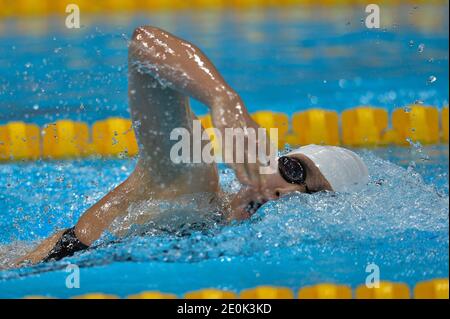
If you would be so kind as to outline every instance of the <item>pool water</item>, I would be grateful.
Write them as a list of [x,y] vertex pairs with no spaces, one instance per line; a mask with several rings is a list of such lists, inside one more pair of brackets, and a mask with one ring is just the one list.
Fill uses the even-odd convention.
[[[12,120],[31,120],[36,123],[45,124],[58,119],[67,118],[90,122],[110,116],[129,117],[127,95],[127,45],[132,32],[137,26],[148,24],[163,28],[198,45],[211,59],[225,78],[242,96],[250,111],[262,109],[280,110],[289,114],[306,108],[318,107],[340,111],[346,108],[362,105],[373,105],[391,109],[415,102],[441,107],[448,104],[449,97],[448,77],[448,7],[424,6],[382,7],[382,29],[367,29],[361,20],[365,17],[364,7],[317,8],[313,6],[275,10],[266,10],[182,13],[148,14],[128,16],[86,17],[82,19],[83,29],[71,30],[62,27],[63,20],[55,18],[48,20],[0,20],[0,104],[0,123]],[[194,101],[193,106],[197,113],[206,113],[206,108]]]
[[[448,276],[448,147],[422,148],[420,153],[405,149],[395,149],[360,152],[369,165],[371,182],[363,191],[352,194],[295,194],[279,201],[266,204],[251,220],[239,224],[217,227],[183,237],[174,235],[134,237],[112,244],[101,240],[97,249],[58,262],[18,270],[0,271],[0,296],[5,297],[18,297],[30,294],[39,294],[66,297],[81,293],[96,291],[125,295],[145,290],[159,290],[181,294],[187,291],[208,287],[217,287],[236,291],[261,284],[283,285],[293,288],[323,282],[336,282],[355,286],[365,282],[367,264],[375,263],[380,268],[381,278],[413,284],[420,280]],[[6,214],[1,215],[2,230],[0,241],[4,245],[3,252],[10,258],[28,246],[28,241],[51,234],[55,229],[73,225],[81,213],[129,174],[134,166],[135,160],[86,160],[82,161],[2,165],[1,183],[2,209]],[[81,266],[81,289],[67,289],[64,282],[68,274],[63,270],[69,262]],[[231,191],[238,186],[230,169],[222,167],[220,176],[225,189]]]
[[[384,30],[368,31],[360,21],[364,14],[363,8],[343,8],[333,14],[310,8],[283,10],[193,14],[188,13],[130,16],[115,20],[85,19],[86,27],[75,34],[58,27],[58,19],[50,20],[42,34],[27,36],[20,31],[0,33],[0,45],[3,53],[0,59],[0,121],[21,120],[43,124],[63,117],[90,122],[113,115],[127,116],[126,44],[134,26],[146,23],[163,27],[198,44],[218,66],[232,86],[241,92],[251,111],[269,109],[289,113],[313,107],[341,110],[361,104],[371,104],[391,110],[415,101],[440,107],[448,103],[448,10],[437,7],[397,7],[389,9],[390,18]],[[414,146],[409,148],[358,149],[369,167],[370,183],[360,192],[349,194],[319,193],[311,195],[293,194],[276,202],[267,203],[249,221],[193,232],[186,236],[171,235],[135,236],[111,243],[106,236],[96,243],[97,248],[57,262],[19,269],[0,271],[0,297],[20,297],[32,294],[66,297],[92,292],[111,293],[124,296],[146,290],[158,290],[181,295],[188,291],[209,287],[228,289],[235,291],[263,284],[286,286],[295,289],[306,285],[331,282],[356,286],[365,282],[367,264],[379,266],[381,279],[404,282],[412,285],[421,280],[448,276],[449,222],[448,146]],[[128,176],[135,166],[136,159],[84,159],[58,162],[3,163],[0,167],[0,268],[41,239],[61,228],[72,226],[83,212]],[[81,267],[81,288],[67,289],[65,266],[71,262]],[[221,165],[220,170],[221,184],[226,191],[234,192],[240,187],[232,171]],[[17,29],[17,21],[1,21],[0,30]],[[194,109],[200,113],[206,109],[195,102]]]

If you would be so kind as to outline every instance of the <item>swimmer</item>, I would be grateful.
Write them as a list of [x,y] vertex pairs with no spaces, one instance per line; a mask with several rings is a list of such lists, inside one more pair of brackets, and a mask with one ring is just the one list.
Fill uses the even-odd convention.
[[[129,48],[129,105],[135,132],[140,146],[139,157],[136,167],[127,179],[84,213],[73,228],[62,230],[42,242],[34,251],[16,261],[16,265],[31,264],[61,259],[91,246],[118,219],[123,219],[122,229],[149,222],[157,228],[162,221],[150,208],[149,213],[133,219],[130,215],[131,208],[147,200],[185,203],[182,198],[198,198],[195,194],[202,194],[199,204],[200,208],[209,209],[216,204],[223,209],[222,218],[226,221],[247,219],[266,202],[294,192],[311,193],[321,191],[351,191],[368,182],[368,170],[360,157],[351,151],[340,147],[310,145],[299,148],[277,159],[277,169],[271,174],[260,174],[261,164],[254,164],[247,160],[243,163],[230,165],[243,187],[228,201],[223,201],[224,196],[220,188],[217,168],[214,163],[186,164],[172,162],[169,151],[175,142],[169,139],[170,132],[176,128],[184,128],[192,133],[192,121],[196,118],[189,107],[189,98],[194,98],[209,107],[213,124],[221,133],[227,128],[257,129],[258,125],[252,120],[241,98],[227,83],[207,57],[194,45],[156,27],[144,26],[134,30]],[[204,145],[210,141],[201,141]]]

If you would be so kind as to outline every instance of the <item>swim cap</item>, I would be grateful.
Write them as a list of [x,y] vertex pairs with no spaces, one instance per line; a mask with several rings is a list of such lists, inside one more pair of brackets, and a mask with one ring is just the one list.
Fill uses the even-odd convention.
[[286,155],[303,154],[312,161],[327,180],[334,191],[341,192],[345,192],[358,190],[367,183],[369,179],[368,174],[368,170],[362,159],[355,153],[345,148],[333,146],[321,146],[312,144],[298,148]]

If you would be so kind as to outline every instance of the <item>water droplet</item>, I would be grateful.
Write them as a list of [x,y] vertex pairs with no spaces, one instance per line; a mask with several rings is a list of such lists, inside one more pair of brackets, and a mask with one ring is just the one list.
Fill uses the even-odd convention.
[[316,104],[318,103],[318,97],[313,95],[309,95],[309,97],[311,104],[315,105]]
[[33,107],[34,110],[38,110],[39,109],[39,105],[35,104]]
[[433,76],[431,76],[428,78],[428,82],[429,84],[433,83],[438,79],[436,77],[432,75]]
[[418,52],[421,53],[424,51],[425,47],[426,46],[422,43],[420,44],[419,44],[418,48]]
[[414,46],[414,42],[415,41],[411,40],[409,42],[409,47],[413,47]]
[[140,129],[141,123],[141,121],[137,120],[136,121],[135,120],[133,124],[134,128],[138,129],[139,127]]

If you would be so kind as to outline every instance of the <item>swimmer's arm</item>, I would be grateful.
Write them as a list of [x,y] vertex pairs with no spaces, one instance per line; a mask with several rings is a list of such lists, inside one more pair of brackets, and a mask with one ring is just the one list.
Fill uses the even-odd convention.
[[203,53],[198,47],[163,30],[149,26],[143,26],[136,28],[133,34],[129,50],[129,62],[130,68],[139,69],[139,67],[143,68],[157,79],[163,81],[170,87],[186,96],[192,97],[202,102],[210,108],[225,107],[229,107],[229,101],[233,100],[237,103],[242,103],[238,94],[228,85],[212,63]]
[[[142,185],[142,183],[138,183],[140,176],[140,170],[136,169],[129,178],[109,193],[98,202],[86,211],[80,218],[75,227],[74,232],[77,239],[86,246],[90,246],[95,242],[117,217],[127,214],[127,210],[131,202],[138,199],[140,191],[132,191],[138,185]],[[14,262],[17,267],[25,263],[35,264],[44,260],[51,252],[66,230],[63,230],[56,233],[41,243],[30,253]],[[148,191],[144,189],[141,191],[145,192]]]
[[[209,59],[205,56],[201,50],[191,43],[176,37],[160,29],[149,26],[144,26],[136,29],[132,37],[129,52],[129,58],[130,72],[138,72],[139,68],[143,68],[155,78],[161,80],[174,90],[198,100],[207,105],[210,109],[214,126],[221,131],[223,136],[226,128],[252,128],[257,130],[258,126],[251,117],[241,98],[227,83]],[[259,188],[261,183],[258,164],[248,163],[248,150],[244,149],[244,163],[231,164],[237,176],[242,183]],[[165,107],[153,104],[148,107]],[[267,137],[266,144],[270,142]]]
[[65,230],[61,230],[45,240],[40,243],[33,251],[29,253],[25,256],[18,259],[12,264],[19,266],[25,263],[29,263],[34,264],[38,263],[47,257],[50,252],[55,246],[60,239]]
[[127,211],[132,199],[128,196],[129,184],[128,179],[127,181],[118,186],[90,208],[80,217],[75,227],[75,234],[78,240],[87,246],[91,246],[103,233],[117,217],[121,216],[127,213]]

